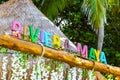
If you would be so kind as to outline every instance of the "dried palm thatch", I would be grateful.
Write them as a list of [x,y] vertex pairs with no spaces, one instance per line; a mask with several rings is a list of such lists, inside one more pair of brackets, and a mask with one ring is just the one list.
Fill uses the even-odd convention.
[[[0,6],[0,30],[3,30],[1,31],[0,32],[0,34],[2,34],[6,32],[8,32],[10,35],[11,31],[11,23],[13,20],[18,21],[21,23],[22,27],[22,29],[24,28],[23,27],[25,24],[30,25],[32,25],[34,29],[38,28],[47,32],[52,33],[50,34],[55,34],[59,36],[63,39],[67,37],[61,32],[59,28],[50,21],[41,11],[37,9],[35,5],[33,4],[31,0],[9,0],[9,1],[1,5]],[[73,49],[74,51],[76,47],[74,46],[72,42],[70,42]],[[23,31],[23,29],[22,31],[21,29],[21,34]]]

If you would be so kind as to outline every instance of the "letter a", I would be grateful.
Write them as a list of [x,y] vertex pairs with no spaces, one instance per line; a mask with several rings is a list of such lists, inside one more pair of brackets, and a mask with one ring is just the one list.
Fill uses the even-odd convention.
[[96,57],[94,52],[94,48],[90,48],[89,59],[94,60],[96,60]]
[[101,52],[100,57],[100,62],[101,62],[105,64],[107,64],[106,57],[104,52]]

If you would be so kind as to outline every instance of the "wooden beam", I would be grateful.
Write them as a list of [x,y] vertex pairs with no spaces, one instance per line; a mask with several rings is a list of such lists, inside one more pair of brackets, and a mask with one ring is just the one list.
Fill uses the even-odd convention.
[[[119,67],[109,66],[111,65],[106,65],[102,63],[98,62],[96,62],[89,60],[84,59],[76,57],[75,55],[67,53],[63,51],[53,49],[46,47],[44,47],[45,50],[44,57],[50,58],[62,61],[68,63],[69,65],[81,68],[89,69],[93,69],[100,72],[110,73],[116,75],[116,76],[120,76],[120,69]],[[20,51],[34,54],[39,55],[43,54],[42,53],[42,46],[31,42],[29,42],[15,38],[8,35],[0,35],[0,46],[8,48],[13,50],[17,50]]]

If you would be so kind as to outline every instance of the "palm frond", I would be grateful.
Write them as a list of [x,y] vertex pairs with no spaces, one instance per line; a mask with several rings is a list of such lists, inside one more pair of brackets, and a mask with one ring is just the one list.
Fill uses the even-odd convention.
[[70,3],[74,1],[75,0],[44,0],[43,7],[42,5],[41,10],[49,19],[53,20],[51,19],[55,19],[53,18],[56,17],[61,10],[65,8],[65,6],[66,6]]
[[98,29],[102,23],[102,22],[106,22],[106,12],[105,5],[106,7],[105,3],[106,4],[105,0],[84,0],[83,2],[82,9],[86,16],[88,16],[88,20],[94,28]]

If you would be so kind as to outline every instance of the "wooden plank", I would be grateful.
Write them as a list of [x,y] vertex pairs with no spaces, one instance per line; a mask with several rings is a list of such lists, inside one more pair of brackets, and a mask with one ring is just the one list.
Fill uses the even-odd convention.
[[[44,47],[45,50],[44,57],[50,58],[62,61],[67,63],[72,66],[75,66],[81,68],[89,69],[93,69],[100,72],[110,73],[116,75],[116,76],[120,76],[120,68],[118,67],[107,65],[104,64],[99,62],[95,62],[93,61],[80,58],[79,58],[72,54],[64,52],[64,51],[57,50],[46,47]],[[31,53],[37,55],[41,55],[42,53],[42,46],[34,43],[25,41],[12,37],[8,35],[0,35],[0,46],[1,46],[14,50],[16,50],[24,52]]]

